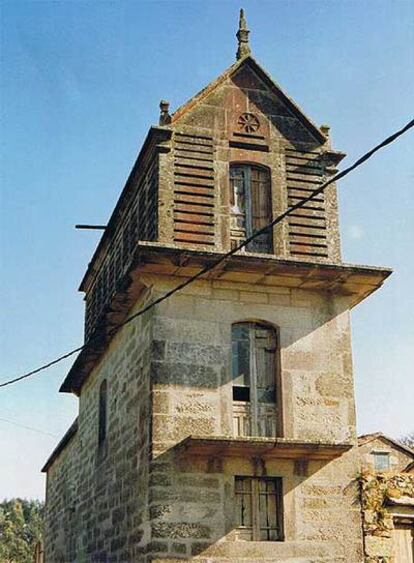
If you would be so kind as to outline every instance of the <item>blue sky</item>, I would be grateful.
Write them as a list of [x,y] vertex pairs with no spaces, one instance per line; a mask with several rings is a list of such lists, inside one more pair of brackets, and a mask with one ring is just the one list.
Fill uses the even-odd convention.
[[[2,131],[1,270],[1,382],[41,364],[80,344],[83,337],[83,301],[77,287],[100,235],[73,229],[76,222],[106,223],[149,126],[157,122],[159,99],[169,99],[173,110],[234,62],[239,2],[231,0],[221,2],[201,1],[95,2],[3,2],[1,92]],[[414,90],[414,7],[410,0],[343,1],[244,1],[254,56],[317,124],[329,123],[335,148],[348,153],[344,166],[412,118],[412,94]],[[346,262],[390,266],[396,271],[383,288],[352,312],[353,344],[359,432],[382,430],[395,438],[414,429],[413,401],[414,339],[412,323],[414,317],[413,266],[414,221],[413,168],[414,133],[410,132],[339,184],[343,257]],[[0,389],[0,497],[20,496],[43,497],[44,484],[39,469],[76,414],[77,399],[57,391],[70,365],[69,360],[23,383]],[[13,423],[35,428],[47,434],[22,428]]]

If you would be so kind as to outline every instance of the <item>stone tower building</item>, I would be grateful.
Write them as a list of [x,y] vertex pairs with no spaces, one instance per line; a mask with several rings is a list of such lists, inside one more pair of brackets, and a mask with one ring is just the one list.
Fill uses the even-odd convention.
[[86,301],[85,337],[87,342],[60,389],[79,396],[79,416],[44,466],[47,477],[45,562],[169,562],[192,559],[202,562],[362,562],[361,514],[355,481],[358,470],[349,317],[349,310],[382,285],[390,270],[341,263],[335,185],[231,256],[197,280],[121,327],[127,319],[228,252],[331,176],[344,154],[331,148],[328,126],[317,127],[251,57],[245,18],[241,13],[236,61],[219,77],[170,116],[168,102],[161,102],[160,124],[151,128],[80,286]]

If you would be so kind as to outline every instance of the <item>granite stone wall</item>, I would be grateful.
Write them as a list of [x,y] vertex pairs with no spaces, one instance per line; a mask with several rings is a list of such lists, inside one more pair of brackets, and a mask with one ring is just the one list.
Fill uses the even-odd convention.
[[[119,332],[81,390],[78,431],[47,472],[46,563],[87,562],[145,563],[192,559],[203,562],[313,561],[359,563],[362,559],[360,506],[355,481],[358,471],[358,453],[356,447],[333,461],[310,461],[304,465],[291,460],[262,460],[249,456],[223,457],[183,456],[179,444],[190,435],[232,437],[231,345],[231,323],[246,320],[261,320],[278,327],[280,342],[280,395],[283,415],[277,435],[299,440],[356,443],[347,298],[290,288],[206,279],[193,284]],[[234,475],[283,477],[284,542],[253,542],[237,540],[235,516]],[[98,395],[100,384],[106,378],[108,385],[109,410],[106,448],[98,448]],[[152,299],[178,282],[172,277],[146,274],[141,281],[152,288]]]
[[[45,563],[66,563],[73,560],[78,563],[101,562],[142,562],[149,535],[147,507],[149,454],[150,448],[150,390],[149,374],[152,333],[152,313],[150,312],[123,328],[113,341],[100,362],[93,371],[81,391],[79,408],[78,431],[49,469],[47,479],[47,504],[45,538]],[[106,441],[98,448],[98,418],[99,386],[105,378],[108,386],[108,431]],[[142,301],[135,306],[142,307]]]
[[[149,507],[151,522],[151,539],[147,560],[161,562],[195,558],[201,562],[254,561],[313,561],[359,563],[362,559],[361,516],[356,480],[359,468],[357,447],[333,461],[311,461],[304,470],[293,460],[259,460],[246,456],[242,458],[182,456],[179,443],[190,435],[215,436],[232,436],[231,323],[246,320],[261,320],[278,327],[281,346],[280,359],[283,424],[279,429],[279,436],[301,440],[356,443],[352,372],[347,299],[285,287],[269,287],[244,283],[215,280],[197,282],[159,306],[154,319],[154,338],[151,368],[153,422],[152,427],[153,460],[151,464]],[[285,542],[253,542],[236,540],[234,475],[265,475],[283,478]],[[178,282],[172,278],[146,275],[144,280],[162,292]]]

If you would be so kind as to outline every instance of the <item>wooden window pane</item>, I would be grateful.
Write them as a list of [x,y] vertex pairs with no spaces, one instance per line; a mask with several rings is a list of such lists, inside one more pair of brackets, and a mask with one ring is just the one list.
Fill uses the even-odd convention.
[[[233,237],[240,241],[245,237],[249,237],[255,232],[270,222],[272,217],[271,208],[271,188],[269,172],[265,169],[249,165],[232,165],[230,168],[230,201],[231,205]],[[247,250],[253,252],[272,252],[272,232],[270,231],[259,236],[248,244]]]
[[[252,234],[261,229],[271,221],[271,199],[270,180],[268,172],[264,170],[251,167],[251,177],[250,188],[252,205],[251,210],[252,218],[251,222],[252,226]],[[251,250],[257,252],[271,252],[272,248],[271,239],[272,239],[271,230],[259,236],[250,243]]]
[[247,171],[245,167],[232,166],[230,170],[230,198],[231,204],[236,209],[232,210],[245,214],[246,210],[246,183]]
[[248,325],[244,324],[237,324],[232,326],[232,360],[233,382],[233,386],[243,386],[250,387],[250,353],[249,330]]
[[389,470],[390,466],[390,458],[389,453],[383,452],[385,453],[378,452],[373,454],[374,456],[374,462],[375,470],[378,471],[385,471]]
[[[281,478],[258,478],[236,477],[235,482],[236,506],[237,515],[238,539],[249,539],[261,541],[274,541],[282,539],[280,516],[281,512]],[[252,506],[257,506],[254,510]]]
[[235,481],[236,503],[237,526],[244,528],[252,528],[252,501],[251,478],[236,477]]
[[257,402],[270,403],[275,403],[275,364],[276,342],[276,337],[275,332],[271,329],[256,326],[255,331],[255,354],[256,362],[257,384]]

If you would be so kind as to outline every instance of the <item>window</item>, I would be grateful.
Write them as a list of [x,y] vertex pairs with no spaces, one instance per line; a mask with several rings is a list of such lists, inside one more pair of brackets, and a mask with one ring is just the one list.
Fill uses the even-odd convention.
[[[233,248],[270,222],[272,218],[271,209],[271,199],[270,176],[268,170],[264,168],[245,164],[232,164],[230,168],[230,180],[232,215],[231,226],[231,239]],[[272,253],[272,231],[271,230],[259,236],[249,243],[246,248],[249,252]]]
[[390,468],[390,456],[388,452],[373,452],[374,460],[374,467],[376,471],[388,471]]
[[282,522],[282,479],[266,477],[261,478],[245,477],[235,476],[235,483],[236,513],[237,535],[238,539],[258,541],[279,541],[283,539]]
[[107,434],[107,383],[105,379],[101,384],[99,391],[99,395],[98,432],[98,445],[101,446],[105,442]]
[[233,413],[235,434],[241,436],[276,436],[276,374],[277,335],[273,328],[261,323],[235,323],[232,327],[232,349]]

